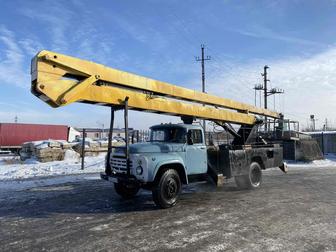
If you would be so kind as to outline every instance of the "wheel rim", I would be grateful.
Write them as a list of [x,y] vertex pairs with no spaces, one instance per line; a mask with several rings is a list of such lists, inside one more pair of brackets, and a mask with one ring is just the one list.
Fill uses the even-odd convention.
[[253,169],[251,171],[251,176],[250,174],[251,182],[254,186],[259,186],[261,179],[261,170],[257,168],[259,167],[253,167]]
[[178,187],[177,183],[173,178],[169,178],[166,183],[166,186],[164,188],[164,193],[167,199],[172,199],[176,197],[178,191]]

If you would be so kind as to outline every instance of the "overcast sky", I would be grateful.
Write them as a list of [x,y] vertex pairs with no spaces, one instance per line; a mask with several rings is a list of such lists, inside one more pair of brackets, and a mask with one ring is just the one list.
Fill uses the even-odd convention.
[[[100,124],[108,124],[109,110],[105,108],[90,105],[74,104],[62,108],[54,109],[49,107],[30,93],[30,60],[40,50],[45,49],[71,55],[105,64],[112,67],[198,90],[201,90],[200,71],[200,64],[195,62],[194,56],[200,55],[200,43],[206,44],[206,54],[211,55],[212,60],[206,62],[206,90],[210,93],[252,104],[256,101],[252,87],[262,81],[260,74],[265,63],[270,66],[269,73],[271,87],[277,87],[285,90],[285,94],[269,100],[269,106],[284,113],[286,117],[300,121],[302,125],[306,126],[310,114],[314,114],[318,118],[317,125],[321,127],[326,117],[330,124],[336,125],[336,1],[328,0],[301,0],[253,1],[221,0],[205,1],[193,0],[177,1],[151,0],[135,1],[127,0],[93,1],[77,0],[57,1],[29,0],[0,0],[0,122],[14,122],[15,115],[21,123],[49,123],[64,124],[81,127],[96,127]],[[130,127],[145,128],[159,122],[176,122],[176,118],[145,113],[133,112],[130,116]],[[116,125],[122,127],[122,117],[119,113]]]

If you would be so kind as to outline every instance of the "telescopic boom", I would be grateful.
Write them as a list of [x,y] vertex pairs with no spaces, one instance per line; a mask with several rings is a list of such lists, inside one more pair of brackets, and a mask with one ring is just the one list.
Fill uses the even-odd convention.
[[223,98],[152,79],[108,67],[92,62],[49,51],[43,50],[32,59],[31,70],[32,85],[31,90],[33,94],[53,107],[58,107],[67,105],[74,102],[79,102],[107,106],[114,106],[123,105],[125,98],[128,97],[128,103],[129,109],[185,117],[189,117],[229,123],[252,125],[256,122],[256,115],[265,116],[272,118],[279,118],[279,114],[275,112],[246,104],[229,99]]

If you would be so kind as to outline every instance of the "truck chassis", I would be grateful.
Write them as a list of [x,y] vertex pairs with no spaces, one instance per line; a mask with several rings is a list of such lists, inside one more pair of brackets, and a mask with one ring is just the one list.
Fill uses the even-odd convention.
[[[116,192],[126,199],[133,198],[140,188],[152,191],[154,203],[162,208],[167,208],[175,205],[181,190],[182,184],[187,184],[194,181],[202,181],[206,180],[210,177],[219,186],[222,179],[234,178],[237,185],[240,189],[254,189],[260,186],[262,179],[262,170],[274,167],[278,167],[285,172],[286,168],[283,162],[283,155],[282,146],[277,143],[267,143],[258,136],[257,129],[258,125],[250,126],[242,126],[239,131],[235,133],[235,138],[232,144],[225,144],[217,146],[207,146],[207,172],[203,174],[192,175],[188,175],[176,166],[172,165],[162,168],[156,176],[154,181],[150,182],[140,182],[130,172],[132,163],[129,157],[129,144],[126,140],[124,155],[118,157],[113,153],[111,141],[111,137],[113,132],[114,116],[115,110],[124,109],[125,136],[128,140],[128,100],[127,96],[124,102],[125,106],[111,107],[111,122],[110,126],[108,150],[106,161],[106,166],[105,173],[100,174],[102,179],[110,181],[114,183]],[[125,173],[116,173],[113,169],[110,161],[114,158],[119,158],[124,161],[125,169]],[[224,125],[223,129],[228,129]],[[229,132],[233,131],[230,128]]]

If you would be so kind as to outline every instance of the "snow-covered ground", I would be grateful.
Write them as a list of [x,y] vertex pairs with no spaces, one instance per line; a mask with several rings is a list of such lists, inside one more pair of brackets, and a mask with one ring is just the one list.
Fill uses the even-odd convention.
[[105,154],[103,153],[98,156],[94,157],[85,157],[85,166],[84,170],[81,170],[81,161],[78,156],[69,154],[66,157],[64,161],[56,161],[44,163],[41,163],[33,159],[29,159],[23,162],[17,157],[0,157],[0,181],[9,180],[13,180],[26,179],[40,177],[46,177],[64,175],[84,174],[93,173],[98,173],[104,171]]
[[324,156],[326,158],[322,160],[316,160],[309,162],[304,162],[286,161],[288,168],[288,169],[297,167],[301,168],[305,168],[305,167],[309,168],[310,167],[322,167],[320,168],[327,167],[336,167],[336,155],[334,154],[329,153]]
[[[85,169],[81,171],[81,161],[76,153],[67,153],[64,161],[56,161],[44,163],[41,163],[33,159],[29,159],[23,162],[17,157],[10,156],[4,157],[0,157],[0,191],[13,190],[21,190],[38,186],[49,185],[86,180],[99,179],[99,173],[104,171],[105,154],[103,153],[95,157],[85,157]],[[325,155],[325,160],[317,160],[310,162],[299,162],[287,161],[288,171],[302,168],[319,167],[336,167],[336,155],[332,154]]]
[[0,194],[12,191],[18,191],[37,187],[54,185],[68,183],[73,182],[77,182],[87,180],[99,180],[100,178],[99,174],[94,173],[90,173],[88,174],[65,175],[63,176],[41,177],[37,177],[28,179],[12,180],[0,180]]
[[44,163],[41,163],[33,159],[29,159],[23,162],[17,157],[10,156],[4,157],[0,157],[0,192],[22,190],[39,186],[45,186],[85,180],[99,179],[99,173],[104,171],[105,154],[103,153],[95,157],[85,157],[85,163],[84,170],[81,170],[81,161],[76,153],[67,152],[64,161],[56,161]]

